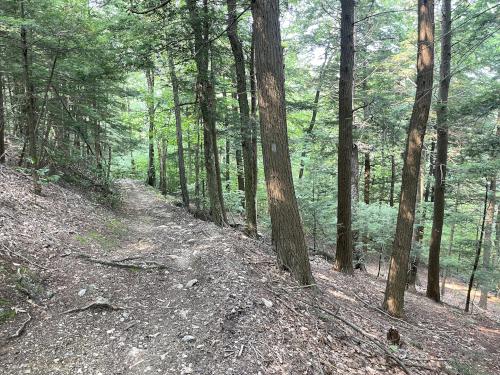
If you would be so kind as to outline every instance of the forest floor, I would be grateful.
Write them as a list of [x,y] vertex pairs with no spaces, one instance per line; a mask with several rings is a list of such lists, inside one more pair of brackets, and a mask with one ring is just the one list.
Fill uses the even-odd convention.
[[[392,318],[379,309],[385,282],[369,274],[356,273],[354,277],[333,272],[329,263],[317,256],[311,258],[317,288],[298,287],[287,274],[277,269],[271,247],[264,241],[253,240],[232,228],[221,228],[197,219],[137,181],[123,180],[119,184],[123,202],[119,209],[111,210],[90,200],[74,189],[51,184],[44,186],[43,196],[35,197],[30,192],[29,177],[8,168],[0,168],[0,367],[3,374],[41,374],[300,374],[500,374],[500,326],[496,314],[466,314],[458,308],[447,304],[435,304],[418,293],[407,293],[405,320]],[[390,327],[397,328],[401,337],[400,345],[390,345],[385,338]]]

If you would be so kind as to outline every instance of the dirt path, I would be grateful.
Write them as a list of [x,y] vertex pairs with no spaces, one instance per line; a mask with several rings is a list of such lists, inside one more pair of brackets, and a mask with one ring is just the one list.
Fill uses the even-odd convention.
[[[119,183],[125,205],[117,215],[107,212],[95,217],[88,211],[95,228],[71,234],[49,259],[47,265],[53,270],[47,273],[45,281],[55,295],[37,305],[26,305],[33,319],[19,338],[7,341],[0,351],[0,367],[5,374],[220,374],[402,374],[401,368],[370,339],[327,314],[332,310],[373,336],[386,348],[385,335],[389,327],[396,326],[406,342],[394,354],[406,362],[413,374],[441,373],[445,366],[442,359],[461,361],[467,370],[478,359],[485,372],[493,374],[498,367],[498,327],[492,322],[464,316],[453,308],[434,304],[414,294],[407,297],[409,313],[407,322],[396,321],[375,310],[384,282],[367,275],[358,274],[353,278],[332,272],[329,263],[313,257],[313,266],[320,293],[311,293],[296,286],[287,275],[274,267],[274,255],[266,244],[246,238],[238,232],[195,219],[184,210],[169,203],[139,182],[127,180]],[[131,265],[136,267],[124,268],[92,262],[88,259]],[[86,307],[97,301],[108,305],[69,313],[68,310]],[[19,318],[11,325],[1,330],[13,333],[23,319]]]

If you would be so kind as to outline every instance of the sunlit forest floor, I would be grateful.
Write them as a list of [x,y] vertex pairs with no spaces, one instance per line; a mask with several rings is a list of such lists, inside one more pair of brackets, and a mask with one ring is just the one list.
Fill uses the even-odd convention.
[[[406,319],[394,319],[379,309],[386,281],[373,275],[373,266],[368,274],[357,273],[352,277],[333,272],[330,264],[317,255],[311,259],[317,286],[309,288],[300,287],[292,281],[288,274],[277,269],[273,252],[266,240],[253,240],[230,228],[222,228],[194,218],[186,211],[137,181],[125,180],[118,183],[123,202],[113,210],[88,198],[88,193],[47,183],[40,198],[29,193],[29,177],[3,167],[0,171],[0,290],[2,321],[0,325],[0,367],[5,374],[322,374],[500,374],[498,341],[500,337],[498,301],[490,299],[487,314],[474,307],[474,315],[462,312],[465,285],[450,279],[444,304],[435,304],[423,296],[419,286],[416,293],[406,293]],[[392,327],[400,333],[400,343],[387,342],[387,332]]]

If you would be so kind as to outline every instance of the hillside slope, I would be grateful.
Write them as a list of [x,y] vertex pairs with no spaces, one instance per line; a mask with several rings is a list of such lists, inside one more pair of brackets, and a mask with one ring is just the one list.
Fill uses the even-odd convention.
[[[75,191],[51,185],[44,188],[44,196],[35,198],[30,192],[28,178],[7,168],[0,169],[0,246],[2,311],[9,312],[0,326],[0,367],[5,374],[278,374],[429,374],[437,373],[486,374],[500,373],[498,340],[500,330],[496,322],[479,315],[465,315],[454,307],[435,304],[416,294],[408,294],[406,321],[391,318],[378,309],[385,282],[363,273],[350,277],[333,272],[325,260],[315,257],[312,262],[317,289],[299,287],[283,272],[276,269],[272,250],[265,242],[252,240],[237,231],[198,220],[136,181],[126,180],[118,184],[124,200],[121,209],[113,211],[93,203]],[[385,335],[392,326],[401,334],[401,345],[390,346]]]

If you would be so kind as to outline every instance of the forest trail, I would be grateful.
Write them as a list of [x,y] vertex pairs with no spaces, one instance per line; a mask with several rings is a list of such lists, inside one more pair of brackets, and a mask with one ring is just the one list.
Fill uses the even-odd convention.
[[[45,247],[48,256],[31,252],[27,255],[41,266],[43,284],[50,292],[50,297],[18,302],[20,312],[14,321],[0,326],[0,337],[11,335],[21,326],[28,312],[32,318],[19,337],[4,341],[0,350],[0,367],[5,374],[266,374],[403,374],[403,366],[412,374],[454,373],[451,369],[462,369],[460,373],[493,374],[499,372],[498,323],[479,315],[465,315],[454,307],[435,304],[417,294],[407,294],[407,321],[396,320],[381,313],[378,309],[384,282],[366,274],[356,274],[355,278],[332,272],[330,264],[318,257],[311,258],[318,291],[312,293],[296,285],[287,274],[276,269],[274,255],[270,247],[263,242],[250,239],[237,231],[198,220],[138,181],[122,180],[119,185],[123,198],[122,208],[117,213],[91,204],[73,192],[56,187],[46,188],[45,197],[38,198],[30,217],[61,216],[37,223],[25,222],[25,230],[34,237],[45,238],[40,233],[55,233],[51,246]],[[386,340],[386,332],[392,325],[398,329],[402,338],[402,347],[390,347]],[[12,190],[12,197],[25,191],[18,175],[6,171]],[[15,215],[17,209],[14,202],[10,214]],[[30,251],[29,240],[22,244]],[[45,228],[33,230],[36,224]],[[0,196],[6,203],[8,196]]]

